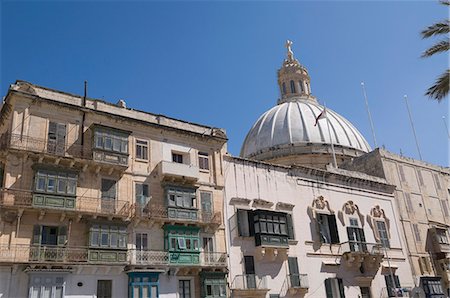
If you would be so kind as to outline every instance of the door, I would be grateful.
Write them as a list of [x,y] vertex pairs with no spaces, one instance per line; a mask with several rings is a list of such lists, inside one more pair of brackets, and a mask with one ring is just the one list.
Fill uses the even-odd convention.
[[141,262],[149,261],[148,258],[148,252],[147,254],[148,248],[148,234],[146,233],[136,233],[136,261]]
[[202,192],[200,193],[201,199],[201,203],[202,219],[204,222],[208,222],[211,220],[213,211],[212,208],[212,194],[209,192]]
[[107,179],[102,179],[101,182],[101,212],[111,214],[115,213],[115,209],[116,189],[116,182],[115,180]]
[[300,278],[298,266],[298,262],[297,257],[288,257],[288,263],[290,278],[291,288],[300,287]]
[[49,124],[47,149],[49,153],[52,153],[60,155],[64,155],[65,151],[66,126],[65,124],[58,123],[54,122],[50,122]]
[[256,287],[256,278],[255,273],[254,260],[253,256],[244,256],[245,281],[248,289],[255,289]]
[[213,264],[214,262],[214,249],[213,238],[211,237],[203,237],[202,240],[202,248],[205,258],[205,262],[208,264]]
[[136,203],[139,208],[140,211],[144,211],[144,210],[147,206],[147,204],[149,200],[149,189],[147,184],[137,183],[135,185]]
[[97,298],[112,298],[112,280],[98,280],[97,285]]

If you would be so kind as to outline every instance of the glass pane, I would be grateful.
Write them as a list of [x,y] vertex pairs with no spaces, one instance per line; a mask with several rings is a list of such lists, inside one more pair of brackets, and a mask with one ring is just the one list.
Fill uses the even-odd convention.
[[45,298],[51,298],[51,286],[45,286],[43,289],[42,296],[40,297]]
[[103,233],[102,231],[101,238],[101,245],[104,246],[109,246],[109,234],[107,233]]
[[54,176],[48,176],[47,185],[47,192],[54,192],[55,190],[56,180]]
[[176,205],[180,207],[183,207],[183,197],[179,195],[177,195],[176,198]]
[[111,137],[108,136],[104,138],[104,143],[105,141],[104,148],[104,149],[111,150],[112,150],[112,144],[113,142]]
[[40,175],[37,179],[36,188],[36,190],[43,191],[45,191],[46,178],[41,176]]
[[98,246],[99,244],[99,232],[91,232],[91,245],[94,246]]
[[113,150],[119,152],[121,151],[121,143],[120,139],[114,138],[113,143]]
[[140,297],[139,292],[140,287],[136,285],[134,286],[133,287],[133,298],[138,298]]
[[117,247],[118,243],[118,234],[116,233],[111,233],[111,247]]
[[61,286],[57,286],[55,292],[55,296],[53,297],[58,298],[63,298],[63,287]]
[[39,298],[40,294],[40,287],[38,286],[33,286],[30,292],[30,298]]
[[68,181],[67,190],[67,194],[72,194],[72,195],[76,194],[76,187],[77,181],[75,180],[70,180]]
[[151,288],[151,298],[157,298],[158,296],[158,287],[154,285]]
[[66,180],[63,178],[59,178],[58,181],[58,185],[57,192],[60,193],[66,193]]
[[119,247],[121,248],[125,248],[127,244],[127,236],[122,234],[119,234]]
[[124,153],[128,153],[128,144],[127,140],[123,140],[121,143],[121,152]]
[[149,296],[149,286],[147,285],[143,285],[142,288],[142,297],[144,298],[148,298]]

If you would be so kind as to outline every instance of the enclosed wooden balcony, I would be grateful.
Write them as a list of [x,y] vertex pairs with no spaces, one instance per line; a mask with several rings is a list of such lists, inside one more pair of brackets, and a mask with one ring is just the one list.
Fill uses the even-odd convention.
[[231,290],[234,297],[266,297],[266,293],[270,290],[267,284],[267,276],[260,276],[253,274],[245,274],[243,275],[237,275],[233,278],[231,286]]
[[147,204],[146,206],[142,206],[138,204],[133,204],[132,208],[134,217],[142,219],[146,219],[168,223],[194,223],[200,225],[204,225],[216,227],[220,226],[222,222],[222,212],[206,212],[196,209],[187,209],[183,208],[167,207],[162,205],[156,204]]
[[429,229],[429,233],[431,241],[431,243],[434,253],[441,254],[450,254],[450,242],[448,232],[448,228],[446,227],[434,227]]
[[159,171],[164,180],[174,181],[179,180],[195,182],[199,179],[199,167],[192,165],[173,162],[167,161],[161,161],[159,164]]
[[131,205],[129,201],[110,199],[104,199],[96,197],[78,196],[71,197],[46,194],[34,193],[30,191],[11,189],[2,189],[0,192],[0,206],[9,209],[30,209],[39,210],[41,213],[46,211],[53,212],[73,212],[82,215],[113,217],[129,218],[131,214]]
[[[123,264],[127,263],[126,257],[127,253],[126,250],[99,250],[86,247],[72,247],[48,245],[12,245],[10,246],[4,245],[0,247],[0,263],[35,263],[58,264],[78,264],[82,263],[87,264]],[[116,257],[111,257],[111,255],[118,256]],[[99,257],[101,256],[108,256],[106,257]]]

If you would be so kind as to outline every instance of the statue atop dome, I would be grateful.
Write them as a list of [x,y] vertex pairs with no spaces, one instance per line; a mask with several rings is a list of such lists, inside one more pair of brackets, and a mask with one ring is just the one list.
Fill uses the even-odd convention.
[[287,49],[287,53],[288,61],[293,61],[295,60],[294,55],[294,54],[291,47],[293,43],[291,40],[286,40],[286,42],[285,46]]

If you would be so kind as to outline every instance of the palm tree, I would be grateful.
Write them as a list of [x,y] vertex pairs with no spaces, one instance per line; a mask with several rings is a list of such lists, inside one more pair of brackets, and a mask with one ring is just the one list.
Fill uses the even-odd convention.
[[[449,21],[448,19],[434,24],[428,27],[421,32],[422,38],[428,38],[434,36],[440,36],[445,35],[446,37],[426,50],[422,55],[422,57],[429,57],[435,54],[445,52],[449,50]],[[435,82],[435,84],[429,88],[425,94],[426,95],[433,99],[440,101],[449,93],[449,83],[450,71],[448,68],[444,73],[439,76]],[[448,6],[450,5],[450,0],[442,0],[441,4]]]

